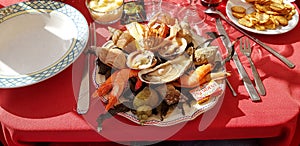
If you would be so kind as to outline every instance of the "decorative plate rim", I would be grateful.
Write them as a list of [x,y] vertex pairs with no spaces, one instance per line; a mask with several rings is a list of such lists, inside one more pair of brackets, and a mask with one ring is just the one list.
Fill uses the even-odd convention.
[[86,46],[88,39],[89,33],[88,24],[85,18],[80,11],[69,5],[61,2],[51,1],[25,1],[27,2],[22,2],[11,5],[0,9],[0,24],[5,21],[20,15],[31,13],[31,10],[42,10],[47,13],[53,11],[58,12],[67,16],[74,24],[77,30],[76,38],[73,38],[69,48],[66,53],[57,60],[55,60],[55,63],[49,66],[47,66],[37,72],[15,76],[10,77],[6,76],[0,76],[0,88],[15,88],[27,86],[41,82],[52,77],[56,75],[71,65],[80,55],[83,51]]

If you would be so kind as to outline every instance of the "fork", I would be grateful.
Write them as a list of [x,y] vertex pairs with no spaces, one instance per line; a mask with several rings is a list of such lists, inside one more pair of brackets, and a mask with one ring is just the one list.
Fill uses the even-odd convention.
[[78,99],[77,106],[77,113],[80,114],[84,114],[88,111],[89,107],[90,99],[90,76],[89,78],[90,72],[90,67],[89,69],[90,63],[90,54],[94,53],[94,50],[96,46],[96,41],[97,41],[96,37],[95,24],[94,22],[90,24],[90,36],[89,38],[90,42],[90,46],[87,46],[84,51],[85,59],[84,67],[82,77]]
[[252,74],[253,74],[256,87],[257,90],[259,94],[264,96],[266,94],[265,89],[265,88],[262,82],[255,66],[251,58],[252,49],[251,48],[250,44],[249,39],[245,38],[243,43],[243,39],[240,39],[240,50],[247,58],[250,64],[251,70],[252,70]]

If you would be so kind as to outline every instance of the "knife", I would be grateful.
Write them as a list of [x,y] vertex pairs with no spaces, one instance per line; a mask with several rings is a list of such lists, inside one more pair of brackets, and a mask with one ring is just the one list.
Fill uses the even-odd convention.
[[89,88],[90,90],[89,83],[90,85],[89,80],[89,65],[90,53],[86,53],[84,57],[85,57],[84,68],[82,76],[82,80],[81,81],[79,93],[77,104],[77,113],[79,114],[83,114],[87,113],[88,109],[89,109],[90,93]]
[[224,45],[227,50],[228,54],[231,54],[233,49],[232,48],[232,43],[231,43],[226,31],[225,30],[222,23],[220,18],[216,18],[216,26],[218,31],[220,35],[223,35],[223,37],[221,37],[223,45]]
[[83,52],[85,56],[84,61],[84,67],[81,82],[80,86],[78,99],[77,104],[77,113],[80,114],[84,114],[88,112],[90,101],[90,55],[93,49],[96,45],[97,38],[96,37],[96,27],[94,22],[90,24],[90,30],[89,34],[90,34],[89,40],[90,42],[90,46],[87,46]]
[[[226,83],[230,89],[233,95],[233,96],[237,96],[237,93],[236,93],[228,79],[227,78],[225,79]],[[221,25],[221,27],[217,26],[217,27],[218,30],[221,36],[222,32],[221,34],[222,29],[221,31],[222,28],[224,30],[220,20],[218,17],[216,20],[216,23],[221,23],[218,25]],[[229,54],[232,56],[233,50],[231,47],[232,46],[226,46],[227,52]],[[222,37],[223,42],[224,46],[226,45],[230,45],[230,43],[228,39],[224,39],[224,37]],[[224,62],[228,62],[231,58],[230,56],[230,58],[226,58],[225,57]]]
[[[255,88],[252,83],[248,75],[240,61],[238,56],[236,52],[235,51],[232,57],[232,58],[242,79],[246,89],[252,101],[259,101],[261,100],[260,97],[255,89]],[[220,19],[221,18],[217,18],[216,21],[216,25],[219,32],[220,33],[224,36],[222,39],[222,43],[223,43],[227,50],[232,50],[231,47],[232,47],[232,43],[231,43],[227,33],[224,28]]]

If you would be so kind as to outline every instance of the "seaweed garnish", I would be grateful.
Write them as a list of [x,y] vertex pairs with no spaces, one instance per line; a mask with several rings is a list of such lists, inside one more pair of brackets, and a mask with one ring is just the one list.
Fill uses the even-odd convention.
[[160,107],[160,111],[161,115],[160,114],[161,121],[163,121],[165,116],[166,116],[168,112],[170,107],[166,102],[164,99],[161,103]]
[[102,124],[104,120],[112,117],[119,113],[124,112],[124,113],[129,111],[131,110],[130,107],[127,106],[131,104],[126,102],[125,102],[120,104],[119,104],[108,110],[108,112],[99,115],[96,121],[97,121],[98,125],[97,127],[97,131],[100,132],[102,131]]
[[98,74],[105,75],[106,79],[107,78],[111,75],[112,71],[112,67],[109,66],[104,63],[98,58],[97,57],[96,63],[99,68]]
[[183,95],[185,95],[186,98],[185,101],[186,99],[185,103],[188,104],[189,107],[193,106],[191,104],[191,102],[195,100],[192,94],[189,92],[190,90],[185,88],[181,88],[181,91]]

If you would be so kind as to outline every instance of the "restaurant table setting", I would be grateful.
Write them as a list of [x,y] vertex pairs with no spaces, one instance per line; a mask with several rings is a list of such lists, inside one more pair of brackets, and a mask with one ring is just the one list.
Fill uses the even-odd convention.
[[[206,0],[195,1],[153,0],[131,1],[115,0],[113,5],[95,0],[35,0],[31,1],[17,0],[0,0],[0,133],[0,140],[5,145],[34,145],[40,143],[58,144],[77,143],[121,144],[130,145],[135,143],[151,145],[163,141],[177,141],[255,139],[262,145],[300,145],[300,139],[300,62],[300,40],[297,36],[300,30],[299,17],[299,9],[295,2],[286,0],[280,5],[281,0],[272,0],[275,3],[251,4],[249,0],[228,0],[207,2]],[[257,13],[264,9],[265,13]],[[105,8],[105,12],[99,11]]]

